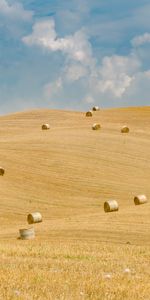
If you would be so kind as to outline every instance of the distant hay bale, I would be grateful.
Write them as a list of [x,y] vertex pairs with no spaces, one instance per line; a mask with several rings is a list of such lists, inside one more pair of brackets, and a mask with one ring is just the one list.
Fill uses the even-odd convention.
[[116,200],[109,200],[105,202],[104,205],[104,210],[105,212],[109,212],[118,211],[119,209],[119,208],[118,204]]
[[48,124],[43,124],[42,126],[42,130],[46,130],[50,129],[50,125]]
[[35,213],[28,214],[27,219],[28,224],[38,223],[42,222],[42,217],[41,213],[37,212],[33,212]]
[[87,111],[86,113],[86,117],[92,117],[93,113],[92,115],[92,111]]
[[0,175],[3,176],[5,172],[4,168],[0,167]]
[[100,110],[99,106],[95,106],[91,109],[94,111],[99,111]]
[[129,127],[125,125],[125,127],[124,125],[121,129],[121,133],[128,133],[129,131]]
[[134,201],[135,205],[138,205],[143,204],[147,202],[147,197],[144,195],[138,195],[134,197]]
[[26,229],[19,229],[20,237],[19,238],[23,240],[28,240],[36,238],[35,237],[35,233],[34,228],[30,228]]
[[95,123],[92,125],[92,129],[95,130],[99,130],[101,127],[101,125],[97,123]]

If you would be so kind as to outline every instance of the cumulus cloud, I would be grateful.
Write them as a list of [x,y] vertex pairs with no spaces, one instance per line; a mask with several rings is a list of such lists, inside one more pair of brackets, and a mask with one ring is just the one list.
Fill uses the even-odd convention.
[[133,47],[137,47],[142,45],[145,44],[150,43],[150,33],[146,33],[148,32],[145,33],[142,35],[137,36],[133,38],[131,42],[133,46]]
[[[0,92],[3,103],[7,100],[10,106],[12,106],[16,98],[18,105],[24,100],[24,104],[28,108],[31,98],[36,105],[51,105],[54,107],[85,109],[86,106],[94,105],[111,106],[131,105],[144,102],[149,104],[150,66],[149,56],[150,44],[150,32],[148,26],[149,22],[150,6],[147,0],[143,0],[142,5],[139,0],[134,4],[129,1],[122,6],[121,2],[112,0],[108,5],[107,1],[85,0],[58,1],[60,5],[54,5],[49,2],[58,2],[56,1],[48,1],[42,6],[42,1],[32,1],[6,0],[0,0],[0,24],[2,41],[1,50],[1,75]],[[28,29],[33,23],[32,12],[27,10],[27,7],[34,10],[35,17],[33,28]],[[114,2],[117,2],[117,16]],[[20,45],[20,39],[26,46]],[[110,5],[115,8],[110,12]],[[31,51],[26,48],[34,46]],[[22,4],[26,2],[26,10]],[[40,49],[43,51],[41,56]]]
[[112,93],[115,96],[119,98],[123,95],[132,82],[135,73],[138,69],[140,65],[140,64],[137,58],[133,55],[127,56],[129,57],[121,56],[114,55],[110,57],[104,57],[102,61],[102,64],[99,70],[98,75],[98,81],[96,86],[99,91],[103,93],[107,92],[107,91]]
[[27,21],[31,20],[33,13],[24,9],[21,3],[17,2],[13,3],[15,4],[10,4],[5,0],[0,0],[0,15],[2,15],[12,19],[17,19],[25,21]]
[[121,103],[125,104],[128,99],[128,102],[129,106],[131,102],[132,105],[149,105],[149,95],[150,77],[150,70],[146,70],[148,71],[140,71],[136,73],[133,81],[131,86],[129,88],[126,97],[123,96],[121,100]]
[[126,90],[130,85],[133,79],[133,77],[131,77],[125,74],[115,74],[114,78],[108,79],[110,78],[103,80],[99,81],[98,86],[97,84],[97,88],[100,92],[104,93],[107,92],[107,91],[112,93],[112,94],[118,98],[119,98],[124,94]]
[[57,45],[56,47],[56,39],[55,24],[53,19],[52,19],[48,21],[40,21],[34,24],[33,26],[33,30],[31,35],[26,36],[22,38],[22,41],[26,44],[30,46],[34,45],[39,46],[46,48],[47,48],[52,51],[56,51],[58,47]]
[[[49,52],[60,51],[67,55],[66,65],[65,65],[61,80],[61,88],[64,81],[75,81],[80,79],[84,77],[87,82],[87,88],[92,89],[92,85],[96,89],[101,93],[110,92],[117,97],[121,97],[126,90],[130,85],[132,81],[133,77],[133,70],[138,66],[137,60],[133,57],[128,58],[119,56],[105,57],[103,58],[101,67],[96,66],[96,61],[93,56],[92,52],[92,48],[87,36],[83,30],[77,31],[73,35],[67,36],[62,38],[58,37],[55,28],[55,23],[53,19],[44,21],[40,21],[34,24],[32,32],[30,35],[26,36],[22,39],[24,43],[30,46],[34,45],[42,47],[48,49]],[[59,90],[57,85],[60,85],[60,81],[50,84],[46,85],[45,89],[50,91],[55,89]]]
[[87,68],[86,68],[80,64],[74,63],[70,64],[72,65],[67,65],[65,69],[64,73],[66,80],[73,82],[74,81],[79,80],[79,79],[87,76],[88,72]]
[[[79,30],[73,34],[62,37],[59,37],[56,32],[54,19],[49,19],[51,20],[37,21],[33,26],[31,34],[22,38],[22,40],[26,45],[30,46],[34,45],[46,49],[51,53],[60,51],[65,56],[63,68],[60,71],[57,79],[53,81],[46,83],[44,87],[44,94],[46,98],[52,98],[57,95],[61,97],[64,86],[67,91],[67,86],[80,80],[80,89],[83,89],[84,99],[84,103],[94,103],[95,99],[99,99],[99,95],[105,95],[106,99],[110,97],[115,98],[122,99],[127,93],[135,84],[137,76],[140,72],[141,66],[141,62],[136,52],[132,48],[130,53],[126,56],[116,55],[108,56],[104,56],[100,63],[95,59],[92,52],[92,46],[86,33],[83,29]],[[133,46],[140,45],[145,42],[149,41],[149,34],[144,34],[143,36],[135,37],[132,41]],[[147,76],[149,76],[149,72],[148,70]]]
[[85,94],[84,99],[85,103],[94,103],[94,98],[98,98],[100,94],[101,95],[112,95],[112,97],[121,98],[127,91],[132,84],[134,80],[137,73],[140,69],[140,63],[138,59],[133,53],[128,56],[120,56],[114,55],[110,57],[104,57],[102,61],[101,65],[96,65],[92,70],[86,68],[80,64],[80,65],[77,64],[67,65],[61,75],[61,89],[59,88],[60,84],[60,79],[53,83],[51,83],[46,86],[46,90],[50,92],[46,94],[51,96],[51,89],[58,94],[62,91],[63,86],[67,83],[74,82],[78,80],[83,78],[83,82],[84,82],[83,86]]
[[61,51],[65,54],[67,54],[70,59],[80,62],[83,64],[88,65],[91,63],[92,51],[91,46],[85,33],[84,30],[77,31],[74,35],[67,36],[63,38],[59,38],[55,30],[55,23],[53,19],[49,19],[51,20],[42,21],[38,21],[38,22],[34,24],[32,34],[24,37],[23,36],[22,41],[26,44],[30,46],[34,45],[42,47],[54,52],[55,51]]

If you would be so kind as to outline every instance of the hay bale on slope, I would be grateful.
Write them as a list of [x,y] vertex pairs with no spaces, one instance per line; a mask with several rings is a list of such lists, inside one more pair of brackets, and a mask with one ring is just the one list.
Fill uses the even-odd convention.
[[138,195],[134,197],[134,204],[137,205],[143,204],[147,202],[147,197],[144,195]]
[[28,214],[27,219],[28,224],[38,223],[42,222],[42,217],[41,213],[37,212],[33,212],[35,213]]
[[0,175],[3,176],[5,172],[5,169],[2,167],[0,167]]
[[125,125],[125,127],[124,125],[121,129],[121,133],[128,133],[129,131],[129,127]]
[[99,106],[95,106],[91,109],[94,111],[99,111],[100,110]]
[[30,228],[26,229],[19,229],[20,237],[19,238],[23,240],[28,240],[36,238],[35,237],[35,233],[34,228]]
[[42,126],[42,130],[46,130],[50,129],[50,125],[48,124],[43,124]]
[[86,117],[92,117],[92,115],[93,115],[91,110],[86,112]]
[[92,125],[92,129],[95,130],[99,130],[101,127],[101,125],[97,123],[95,123]]
[[104,210],[105,212],[109,212],[118,211],[119,210],[119,206],[116,200],[109,200],[105,202],[104,205]]

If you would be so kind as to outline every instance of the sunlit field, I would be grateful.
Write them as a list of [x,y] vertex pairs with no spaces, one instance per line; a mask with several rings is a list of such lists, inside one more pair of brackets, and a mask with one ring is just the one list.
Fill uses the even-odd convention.
[[[4,176],[0,176],[0,191],[1,195],[0,210],[1,225],[0,230],[0,299],[63,299],[67,300],[80,299],[104,300],[141,299],[150,300],[150,259],[150,117],[150,107],[134,108],[102,110],[93,113],[93,117],[85,117],[85,112],[76,112],[48,110],[38,110],[13,114],[0,117],[0,164],[5,170]],[[43,215],[43,222],[33,225],[35,229],[35,240],[19,240],[19,229],[31,227],[27,222],[27,214],[38,210]],[[116,199],[119,205],[119,212],[104,213],[103,203],[110,199]],[[138,193],[147,195],[148,202],[142,205],[135,205],[133,199]],[[130,131],[127,135],[120,132],[123,125],[129,125]],[[92,130],[92,125],[97,122],[101,124],[101,130]],[[41,127],[45,123],[50,123],[50,130],[41,131]]]
[[149,261],[150,251],[149,247],[144,247],[128,245],[123,245],[99,242],[83,241],[73,241],[67,240],[63,242],[58,240],[36,241],[3,242],[0,248],[1,258],[0,281],[1,288],[0,295],[1,299],[93,299],[145,299],[149,300],[149,293],[150,287],[149,278],[150,274]]

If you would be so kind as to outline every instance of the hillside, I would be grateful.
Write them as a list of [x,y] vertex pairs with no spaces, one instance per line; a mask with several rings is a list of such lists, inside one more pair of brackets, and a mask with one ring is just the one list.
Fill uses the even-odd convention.
[[[150,220],[150,107],[133,108],[104,110],[94,113],[93,117],[86,118],[83,112],[60,111],[54,110],[35,110],[0,117],[0,165],[5,168],[5,175],[0,177],[0,192],[1,196],[0,209],[0,217],[1,221],[0,234],[0,240],[16,240],[19,228],[27,227],[26,218],[27,214],[34,211],[41,211],[44,222],[35,226],[37,240],[76,240],[110,242],[121,244],[129,242],[134,245],[150,244],[149,234]],[[119,202],[119,211],[115,213],[104,213],[103,206],[104,201],[113,198]],[[134,206],[133,197],[138,194],[146,194],[149,200],[147,204],[139,206]],[[126,123],[130,128],[130,134],[120,134],[120,128]],[[100,131],[91,131],[91,125],[99,121],[102,127]],[[47,131],[42,131],[40,126],[44,123],[49,123],[51,128]]]

